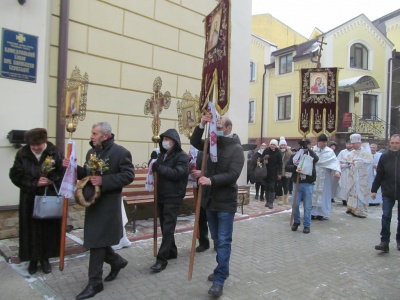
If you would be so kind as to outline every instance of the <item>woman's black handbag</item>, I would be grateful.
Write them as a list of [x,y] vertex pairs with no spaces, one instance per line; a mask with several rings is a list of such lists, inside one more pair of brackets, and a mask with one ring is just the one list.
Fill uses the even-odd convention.
[[257,165],[254,171],[254,178],[256,182],[258,182],[267,178],[268,173],[267,169],[265,165],[263,165],[260,167],[257,163]]
[[48,186],[46,186],[45,190],[44,195],[36,195],[34,201],[34,207],[33,211],[32,218],[37,219],[57,219],[62,217],[63,207],[63,196],[59,195],[56,187],[54,183],[53,184],[54,188],[58,196],[47,196],[47,192]]

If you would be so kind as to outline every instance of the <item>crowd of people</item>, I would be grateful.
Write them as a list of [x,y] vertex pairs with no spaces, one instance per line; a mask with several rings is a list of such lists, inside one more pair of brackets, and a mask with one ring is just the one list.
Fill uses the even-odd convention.
[[[383,205],[381,241],[374,249],[389,253],[390,229],[393,207],[400,194],[400,134],[395,134],[390,139],[389,150],[381,154],[376,144],[363,143],[360,134],[352,134],[344,149],[336,157],[337,143],[324,134],[317,136],[317,144],[312,146],[310,140],[305,138],[298,142],[299,148],[290,147],[283,136],[260,145],[255,151],[248,153],[248,181],[255,185],[256,194],[254,200],[264,201],[267,208],[272,210],[277,199],[277,205],[288,205],[290,197],[294,209],[291,230],[296,232],[303,221],[303,234],[311,233],[312,220],[328,220],[334,199],[340,199],[346,207],[346,213],[359,218],[366,218],[369,206]],[[244,151],[239,138],[232,130],[233,124],[229,118],[223,116],[217,124],[216,133],[218,151],[215,156],[210,146],[204,148],[205,142],[203,135],[208,123],[213,123],[212,113],[205,113],[190,138],[191,149],[187,153],[183,150],[178,132],[170,128],[160,135],[159,147],[153,151],[149,165],[149,175],[157,174],[157,180],[147,180],[157,186],[157,208],[162,237],[155,264],[150,267],[151,271],[157,273],[166,269],[169,260],[178,258],[178,251],[174,237],[180,207],[185,196],[188,182],[202,191],[201,206],[199,222],[199,245],[195,252],[203,252],[210,248],[210,236],[216,253],[216,267],[208,277],[212,284],[207,294],[217,298],[223,294],[224,284],[229,275],[229,265],[232,247],[234,217],[237,209],[238,180],[245,161]],[[111,127],[107,122],[98,122],[92,126],[89,149],[83,166],[77,166],[77,178],[82,179],[90,175],[89,184],[101,191],[94,202],[85,208],[84,247],[89,250],[88,285],[75,299],[81,300],[93,297],[104,289],[103,283],[115,280],[121,270],[128,266],[128,261],[115,252],[124,237],[124,213],[121,200],[122,188],[132,182],[135,176],[131,152],[115,143]],[[59,256],[61,219],[37,219],[32,217],[34,197],[43,194],[46,187],[48,195],[57,195],[66,169],[70,166],[71,160],[64,157],[56,147],[47,140],[47,131],[43,128],[36,128],[25,132],[26,145],[17,152],[14,163],[10,171],[10,179],[20,189],[19,232],[19,256],[22,261],[29,261],[28,273],[36,274],[39,262],[44,273],[51,273],[49,258]],[[87,166],[93,156],[108,162],[104,172],[94,174]],[[400,252],[400,209],[398,205],[397,248]],[[103,279],[103,263],[111,265],[111,272]],[[43,164],[51,158],[51,167],[44,173]],[[304,212],[301,218],[300,206],[302,202]],[[263,169],[256,176],[256,168]],[[206,168],[201,170],[202,159]]]

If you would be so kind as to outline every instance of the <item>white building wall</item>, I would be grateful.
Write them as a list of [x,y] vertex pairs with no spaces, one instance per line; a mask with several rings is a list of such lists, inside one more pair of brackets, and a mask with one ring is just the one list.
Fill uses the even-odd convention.
[[[31,35],[38,36],[37,59],[37,79],[36,83],[0,78],[0,89],[1,93],[0,100],[1,105],[0,116],[0,189],[3,193],[0,197],[0,206],[13,205],[18,204],[18,191],[13,185],[9,179],[9,170],[12,165],[17,150],[10,144],[7,138],[7,133],[14,129],[21,130],[25,130],[37,127],[47,127],[48,111],[48,69],[50,17],[51,0],[28,0],[24,5],[20,5],[17,0],[4,0],[0,2],[0,30],[4,28]],[[55,138],[52,135],[50,139]]]

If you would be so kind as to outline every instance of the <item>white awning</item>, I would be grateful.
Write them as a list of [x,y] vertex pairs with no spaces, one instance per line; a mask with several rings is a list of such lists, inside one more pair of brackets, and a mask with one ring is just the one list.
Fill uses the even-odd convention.
[[339,91],[352,91],[357,92],[376,89],[380,87],[379,86],[376,80],[372,77],[367,75],[362,75],[364,76],[361,76],[345,79],[339,81]]

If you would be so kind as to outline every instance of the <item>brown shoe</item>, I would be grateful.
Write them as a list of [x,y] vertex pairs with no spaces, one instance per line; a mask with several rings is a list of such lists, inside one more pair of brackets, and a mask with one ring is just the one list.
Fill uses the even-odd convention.
[[388,253],[389,251],[389,244],[387,243],[381,242],[380,244],[375,246],[375,249],[379,251],[381,251],[385,253]]

